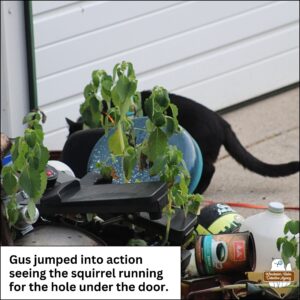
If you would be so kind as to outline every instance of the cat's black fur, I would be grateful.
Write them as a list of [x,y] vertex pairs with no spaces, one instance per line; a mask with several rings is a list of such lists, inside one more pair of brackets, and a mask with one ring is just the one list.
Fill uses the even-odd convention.
[[[191,134],[198,144],[202,152],[203,158],[203,171],[201,179],[196,191],[202,193],[206,190],[210,183],[215,170],[214,164],[216,161],[222,144],[230,155],[239,163],[247,169],[263,176],[274,177],[278,177],[287,176],[299,172],[299,161],[290,162],[285,164],[274,165],[265,163],[256,158],[247,151],[241,144],[230,126],[220,115],[204,106],[188,98],[174,94],[169,94],[172,103],[177,105],[179,112],[178,118],[179,124],[187,130]],[[83,126],[81,118],[76,122],[67,119],[69,126],[70,134],[78,130],[82,129]],[[149,97],[151,93],[150,91],[143,91],[141,94],[143,105],[145,99]]]

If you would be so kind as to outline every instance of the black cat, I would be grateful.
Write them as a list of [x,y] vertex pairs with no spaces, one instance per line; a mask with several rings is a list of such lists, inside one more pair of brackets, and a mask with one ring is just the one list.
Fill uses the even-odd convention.
[[[209,185],[215,170],[214,164],[216,161],[222,144],[230,155],[239,163],[247,169],[263,176],[274,177],[278,177],[287,176],[299,172],[299,161],[290,162],[285,164],[274,165],[265,163],[256,158],[247,151],[241,144],[231,128],[230,124],[225,121],[220,115],[204,106],[192,100],[185,97],[170,93],[169,95],[171,102],[178,106],[179,113],[178,118],[179,124],[189,132],[198,144],[201,150],[203,158],[203,171],[201,179],[195,192],[203,193]],[[69,125],[69,129],[70,135],[75,132],[83,128],[82,120],[80,117],[76,123],[66,118]],[[150,96],[151,91],[141,91],[142,104]]]

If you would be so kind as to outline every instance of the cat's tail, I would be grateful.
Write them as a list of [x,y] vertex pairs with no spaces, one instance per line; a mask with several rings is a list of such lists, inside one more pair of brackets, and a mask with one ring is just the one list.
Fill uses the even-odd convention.
[[234,159],[243,166],[249,170],[264,176],[273,177],[278,177],[287,176],[299,172],[299,165],[300,167],[299,161],[295,161],[283,164],[277,164],[277,165],[265,163],[256,158],[245,149],[239,141],[229,124],[228,125],[230,126],[226,126],[225,133],[225,140],[224,144],[225,148]]

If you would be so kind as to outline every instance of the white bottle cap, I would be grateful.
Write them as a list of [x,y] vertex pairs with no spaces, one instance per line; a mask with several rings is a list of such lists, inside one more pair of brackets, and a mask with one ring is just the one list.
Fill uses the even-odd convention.
[[277,213],[283,213],[284,211],[284,205],[282,203],[278,202],[270,202],[268,205],[268,209],[270,212]]

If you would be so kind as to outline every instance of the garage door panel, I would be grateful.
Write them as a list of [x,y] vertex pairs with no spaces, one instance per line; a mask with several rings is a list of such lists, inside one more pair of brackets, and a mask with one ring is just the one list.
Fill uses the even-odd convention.
[[[232,105],[237,103],[244,97],[250,98],[259,95],[260,90],[257,91],[256,86],[270,82],[266,85],[270,92],[281,79],[283,86],[294,82],[297,70],[293,65],[299,50],[298,48],[275,55],[269,59],[267,55],[264,60],[260,60],[257,63],[247,64],[238,68],[232,69],[228,69],[217,77],[216,73],[211,79],[205,71],[219,62],[229,60],[231,55],[232,57],[242,54],[236,51],[229,52],[227,56],[219,57],[217,61],[207,59],[197,64],[191,64],[195,67],[191,69],[191,65],[181,68],[178,74],[172,70],[157,82],[161,83],[166,79],[165,86],[174,92],[191,98],[213,109],[220,109],[224,107],[229,103]],[[75,121],[79,116],[79,105],[83,102],[84,98],[82,94],[65,100],[56,105],[51,104],[41,107],[46,114],[49,120],[56,119],[55,123],[48,122],[44,126],[45,132],[51,132],[58,128],[66,127],[65,116]],[[205,76],[199,77],[201,81],[179,89],[172,85],[172,77],[174,74],[174,79],[181,76],[182,80],[190,76],[197,77],[200,69]],[[157,83],[145,78],[139,85],[139,90],[147,89]],[[262,69],[270,65],[272,73],[268,74]],[[238,83],[244,79],[247,83],[246,87]],[[251,54],[251,48],[244,48],[245,53]],[[254,73],[259,71],[260,74],[257,79]],[[230,84],[230,80],[234,80],[235,85]],[[217,88],[213,89],[214,84]],[[281,64],[284,64],[282,69]]]
[[299,81],[299,2],[295,1],[151,1],[144,2],[123,1],[35,1],[33,5],[37,77],[38,101],[40,107],[48,115],[48,120],[44,127],[46,133],[45,141],[49,149],[61,149],[68,134],[65,117],[75,120],[79,115],[79,107],[83,100],[83,88],[91,79],[91,72],[96,69],[104,69],[110,72],[116,63],[125,60],[130,61],[134,64],[139,81],[139,90],[148,89],[158,84],[164,86],[171,91],[194,99],[215,110],[227,107],[293,83]]
[[81,1],[75,5],[71,6],[63,13],[52,15],[44,14],[36,18],[34,23],[35,45],[37,49],[43,46],[51,44],[89,32],[140,16],[168,7],[182,3],[181,1],[114,1],[111,2],[107,1]]
[[62,149],[68,135],[68,131],[67,128],[61,128],[63,129],[58,129],[57,131],[46,134],[45,135],[44,144],[48,149],[55,150],[60,150]]
[[[179,94],[193,99],[213,109],[217,109],[220,107],[224,107],[238,103],[242,99],[252,98],[262,94],[267,90],[271,91],[279,87],[283,87],[292,83],[294,83],[295,77],[299,79],[299,71],[295,71],[294,62],[299,63],[299,48],[273,58],[272,58],[220,76],[183,89],[173,91]],[[67,126],[45,134],[45,143],[49,149],[62,149],[68,134]],[[78,108],[71,104],[69,112],[74,118],[78,112],[80,101],[78,101]],[[271,70],[274,74],[271,76],[266,70]],[[53,113],[48,118],[57,116]],[[236,83],[232,87],[232,82]],[[65,114],[60,115],[64,118]]]
[[[111,71],[115,63],[124,60],[128,60],[133,62],[138,73],[144,73],[167,65],[171,65],[176,62],[180,62],[185,59],[207,53],[216,49],[221,51],[224,44],[231,44],[240,41],[241,39],[246,40],[260,33],[269,32],[272,34],[271,28],[265,24],[263,14],[259,23],[256,17],[256,26],[252,26],[253,21],[243,19],[234,22],[230,20],[224,24],[220,24],[198,31],[188,32],[180,36],[144,47],[135,49],[126,53],[109,57],[105,59],[75,68],[69,70],[65,72],[58,73],[52,76],[38,80],[38,88],[39,102],[42,105],[77,94],[84,88],[84,84],[89,81],[92,70],[102,68]],[[282,47],[286,46],[280,42],[270,46],[281,51]],[[290,40],[291,43],[297,42],[298,38]],[[218,39],[211,39],[211,36],[218,36]],[[275,24],[280,29],[279,22]],[[239,28],[233,32],[233,27]],[[283,25],[288,26],[284,23]]]
[[242,67],[288,51],[299,47],[299,35],[298,24],[296,23],[285,28],[251,39],[243,40],[245,41],[218,51],[210,52],[206,55],[202,55],[188,59],[164,68],[155,69],[151,72],[146,73],[139,76],[139,86],[141,90],[152,87],[156,85],[162,85],[167,87],[170,91],[181,88],[194,82],[198,82]]
[[77,2],[80,2],[78,1],[33,1],[32,9],[33,15],[34,16],[51,11],[55,10],[56,9],[68,6]]
[[211,79],[182,88],[183,89],[174,90],[175,93],[181,94],[196,100],[201,103],[212,108],[214,110],[236,104],[240,102],[240,99],[250,99],[260,95],[291,84],[299,81],[299,52],[299,48],[298,48],[259,62],[238,70],[233,71]]
[[[293,13],[284,3],[275,3],[270,6],[255,9],[247,14],[247,16],[240,15],[235,18],[231,18],[227,21],[221,22],[213,26],[213,30],[209,31],[211,27],[207,28],[200,28],[205,24],[217,21],[220,17],[217,12],[220,12],[221,15],[225,15],[227,5],[222,9],[216,9],[214,14],[205,11],[205,7],[200,7],[202,2],[188,2],[180,6],[176,6],[154,14],[147,15],[141,18],[126,22],[123,22],[114,26],[79,36],[65,41],[41,48],[36,50],[37,72],[37,77],[40,78],[65,70],[88,63],[138,47],[152,43],[156,43],[163,39],[167,41],[187,31],[197,34],[195,43],[201,41],[204,46],[209,43],[206,36],[201,36],[201,33],[206,32],[212,34],[209,41],[215,41],[211,37],[220,32],[224,26],[224,31],[229,30],[233,35],[232,28],[238,29],[235,26],[248,26],[241,21],[243,20],[250,25],[252,32],[261,27],[267,29],[276,27],[276,24],[284,24],[291,21],[291,13],[296,20],[298,16],[297,12]],[[265,20],[265,13],[275,13],[276,20]],[[246,29],[245,34],[240,31],[238,36],[242,38],[248,34]],[[243,6],[235,4],[239,7],[247,9]],[[257,22],[253,23],[253,18],[257,19]],[[263,2],[257,5],[264,4]]]

